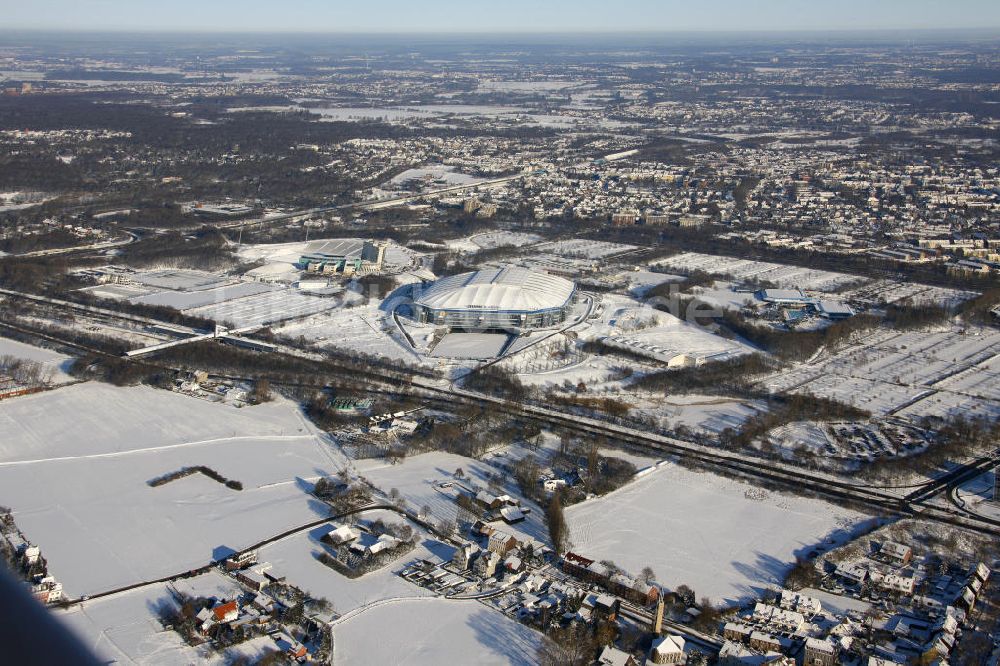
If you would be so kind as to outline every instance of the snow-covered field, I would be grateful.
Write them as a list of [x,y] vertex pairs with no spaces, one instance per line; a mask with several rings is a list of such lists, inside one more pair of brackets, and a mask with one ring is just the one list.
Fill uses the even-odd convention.
[[761,490],[753,485],[664,463],[658,469],[606,496],[569,507],[566,511],[574,552],[598,560],[609,559],[633,574],[650,565],[661,583],[671,589],[683,583],[716,602],[732,602],[749,597],[768,585],[779,582],[798,556],[804,555],[826,539],[846,540],[852,528],[865,519],[864,515],[817,500]]
[[[70,596],[92,593],[188,570],[295,526],[326,516],[326,509],[307,494],[315,477],[337,472],[347,461],[308,424],[296,405],[280,399],[265,405],[242,409],[143,387],[123,388],[87,383],[0,403],[0,502],[13,508],[16,522],[29,539],[40,546],[51,570]],[[205,465],[244,485],[244,490],[236,491],[198,474],[153,488],[148,480],[191,465]]]
[[472,601],[452,601],[437,598],[390,601],[336,624],[334,630],[334,662],[348,664],[471,664],[482,665],[537,664],[536,651],[542,639],[541,634],[479,603]]
[[[8,356],[41,364],[45,372],[51,372],[51,383],[64,383],[72,379],[67,373],[73,361],[71,357],[51,350],[19,342],[8,338],[0,337],[0,357]],[[0,451],[4,445],[0,439]]]
[[171,589],[190,595],[230,599],[244,592],[233,579],[213,571],[173,583],[159,583],[100,599],[91,600],[68,610],[54,610],[55,616],[66,625],[105,663],[123,663],[156,666],[187,666],[195,664],[229,665],[238,655],[249,655],[257,658],[275,649],[275,642],[269,637],[258,638],[227,650],[222,654],[214,652],[207,646],[197,648],[187,645],[176,631],[163,629],[158,617],[158,611],[177,608]]
[[194,663],[206,663],[209,655],[186,644],[177,632],[163,629],[157,618],[157,608],[174,606],[166,583],[162,583],[76,606],[68,611],[55,611],[56,617],[70,628],[99,659],[106,663],[127,663],[170,666],[187,666]]
[[283,334],[297,336],[301,335],[323,347],[360,352],[411,363],[420,363],[424,358],[411,349],[394,322],[376,303],[362,306],[324,312],[289,324],[280,329]]

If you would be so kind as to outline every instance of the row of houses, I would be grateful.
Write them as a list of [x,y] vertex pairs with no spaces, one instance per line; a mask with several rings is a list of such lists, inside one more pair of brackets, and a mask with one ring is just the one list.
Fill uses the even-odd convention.
[[597,584],[612,593],[641,606],[650,606],[656,603],[660,596],[660,590],[656,585],[640,581],[629,576],[620,571],[609,568],[600,562],[587,558],[575,553],[569,552],[563,558],[562,568],[564,572],[584,581]]
[[8,514],[4,514],[4,528],[2,535],[7,549],[13,556],[13,563],[24,577],[24,584],[35,599],[44,604],[50,604],[63,600],[63,586],[48,572],[47,563],[42,556],[40,548],[28,541],[16,527]]

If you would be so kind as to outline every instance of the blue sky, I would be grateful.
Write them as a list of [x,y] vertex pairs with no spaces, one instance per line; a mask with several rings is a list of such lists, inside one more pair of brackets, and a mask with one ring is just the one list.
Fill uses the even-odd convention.
[[0,0],[0,29],[142,30],[362,32],[507,32],[650,31],[904,29],[953,28],[1000,28],[1000,0],[491,0],[119,0]]

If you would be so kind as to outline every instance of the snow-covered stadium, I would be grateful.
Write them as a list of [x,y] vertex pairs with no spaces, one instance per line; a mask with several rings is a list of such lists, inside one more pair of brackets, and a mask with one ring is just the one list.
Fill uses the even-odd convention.
[[414,301],[414,316],[417,321],[447,326],[454,329],[520,329],[543,328],[563,322],[571,311],[576,295],[576,285],[569,280],[519,267],[508,266],[500,268],[492,268],[446,277],[438,280],[418,293]]

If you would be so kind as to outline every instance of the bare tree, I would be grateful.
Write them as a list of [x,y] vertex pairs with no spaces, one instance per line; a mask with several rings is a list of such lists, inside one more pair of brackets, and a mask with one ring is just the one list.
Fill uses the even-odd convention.
[[546,518],[550,536],[554,548],[560,553],[565,552],[569,546],[568,529],[563,512],[561,495],[561,491],[557,490],[553,495],[547,507],[546,514]]

